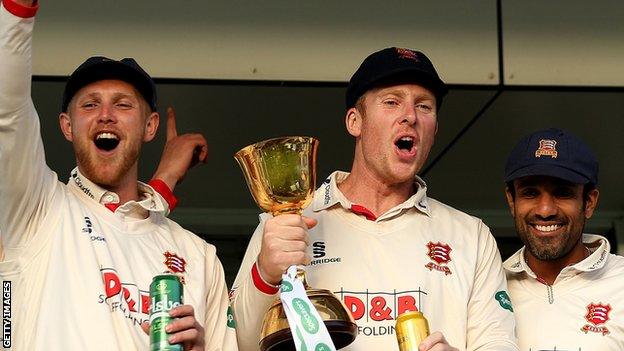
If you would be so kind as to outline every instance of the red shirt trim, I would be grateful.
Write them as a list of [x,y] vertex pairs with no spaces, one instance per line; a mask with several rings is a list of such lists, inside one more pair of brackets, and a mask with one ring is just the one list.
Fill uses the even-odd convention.
[[375,221],[377,218],[377,216],[369,210],[363,206],[353,204],[351,207],[351,211],[356,214],[366,216],[364,217],[368,220]]
[[34,1],[33,6],[25,6],[17,3],[13,0],[2,0],[2,3],[6,10],[12,14],[18,17],[25,18],[30,18],[34,17],[39,7],[38,0]]
[[168,204],[170,214],[174,210],[177,205],[178,200],[166,183],[160,179],[153,179],[148,182],[148,186],[149,185],[163,197]]
[[121,205],[118,203],[106,203],[108,204],[104,204],[104,206],[113,212],[117,211],[115,210]]
[[257,267],[258,266],[255,262],[251,269],[253,282],[256,288],[262,292],[269,295],[273,295],[277,293],[279,290],[279,288],[271,285],[264,281],[261,276]]

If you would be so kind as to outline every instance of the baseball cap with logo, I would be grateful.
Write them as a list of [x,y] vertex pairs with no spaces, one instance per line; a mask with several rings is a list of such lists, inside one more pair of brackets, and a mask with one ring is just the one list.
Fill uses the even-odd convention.
[[427,56],[421,52],[403,48],[390,47],[373,53],[366,58],[351,78],[348,85],[346,93],[346,108],[348,109],[355,106],[357,100],[369,90],[377,86],[387,83],[415,83],[423,86],[432,91],[436,99],[436,103],[439,109],[443,98],[446,94],[448,90],[445,84],[439,77],[433,65]]
[[63,96],[62,105],[62,112],[66,112],[70,101],[77,92],[82,88],[87,85],[97,81],[111,79],[120,80],[128,83],[135,87],[143,97],[153,112],[156,111],[157,101],[156,89],[155,84],[152,79],[138,64],[133,58],[125,58],[118,61],[100,56],[95,56],[89,58],[78,67],[70,76],[66,84]]
[[597,185],[598,179],[598,163],[593,153],[585,143],[575,136],[564,130],[552,128],[535,132],[525,137],[517,144],[508,157],[505,169],[505,183],[521,177],[538,175],[555,177],[579,184],[590,184]]

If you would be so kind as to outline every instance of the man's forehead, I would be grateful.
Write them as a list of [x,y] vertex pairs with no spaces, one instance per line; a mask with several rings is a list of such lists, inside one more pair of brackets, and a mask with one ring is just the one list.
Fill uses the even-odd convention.
[[549,176],[543,175],[532,175],[518,178],[514,180],[514,185],[517,187],[538,186],[541,185],[558,186],[573,187],[582,187],[583,184],[574,183],[567,180],[556,177]]
[[138,98],[142,97],[136,88],[132,85],[124,81],[120,80],[100,80],[86,85],[79,90],[75,95],[75,97],[89,95],[87,96],[95,95],[99,95],[105,92],[111,92],[118,95],[123,95]]
[[405,95],[411,92],[415,92],[417,94],[428,98],[435,99],[435,95],[431,91],[425,87],[421,85],[413,83],[396,83],[392,84],[390,83],[377,86],[367,91],[366,95],[370,94],[373,95],[390,94]]

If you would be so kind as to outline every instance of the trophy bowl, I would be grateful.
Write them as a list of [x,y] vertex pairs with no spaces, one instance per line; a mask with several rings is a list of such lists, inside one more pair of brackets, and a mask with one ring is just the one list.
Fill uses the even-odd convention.
[[[306,294],[319,313],[330,334],[332,340],[337,349],[341,349],[354,341],[357,334],[357,326],[354,322],[352,317],[340,300],[333,295],[329,290],[319,289],[313,289],[306,286]],[[281,301],[276,299],[266,313],[263,323],[261,335],[260,348],[261,351],[296,351],[295,346],[286,315],[285,315]]]
[[[316,153],[319,141],[310,137],[292,136],[270,139],[250,145],[236,152],[235,157],[240,166],[251,194],[259,207],[275,216],[287,213],[301,214],[302,211],[312,200],[315,189],[316,173]],[[304,270],[299,267],[297,276],[303,283],[308,297],[321,316],[337,349],[347,346],[354,341],[357,334],[357,327],[351,315],[342,302],[328,290],[310,288],[307,284]],[[296,351],[289,324],[279,297],[273,303],[265,314],[260,339],[260,351]]]

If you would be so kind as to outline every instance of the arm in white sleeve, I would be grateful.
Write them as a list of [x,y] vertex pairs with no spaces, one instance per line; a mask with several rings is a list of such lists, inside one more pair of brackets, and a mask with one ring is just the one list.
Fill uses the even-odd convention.
[[478,257],[474,284],[468,305],[467,338],[467,350],[490,351],[518,351],[515,332],[515,319],[509,299],[507,285],[502,266],[501,258],[494,238],[487,227],[479,221],[479,232]]
[[236,322],[238,344],[240,351],[255,351],[259,350],[260,335],[263,317],[271,304],[277,297],[278,289],[264,282],[261,277],[256,266],[256,262],[261,246],[264,224],[269,215],[263,213],[260,217],[261,222],[254,232],[248,246],[242,263],[232,288],[232,305]]
[[222,265],[217,257],[213,246],[208,246],[208,251],[206,255],[207,262],[205,267],[212,267],[212,269],[206,269],[206,283],[209,288],[208,295],[206,301],[206,315],[203,324],[205,332],[205,351],[234,351],[238,350],[236,338],[236,332],[229,307],[228,293]]
[[55,174],[47,167],[40,132],[39,120],[30,96],[32,69],[31,45],[36,7],[29,8],[17,4],[12,0],[4,0],[0,6],[0,197],[0,229],[5,256],[10,256],[12,251],[24,247],[30,242],[46,213],[46,209],[57,183]]

